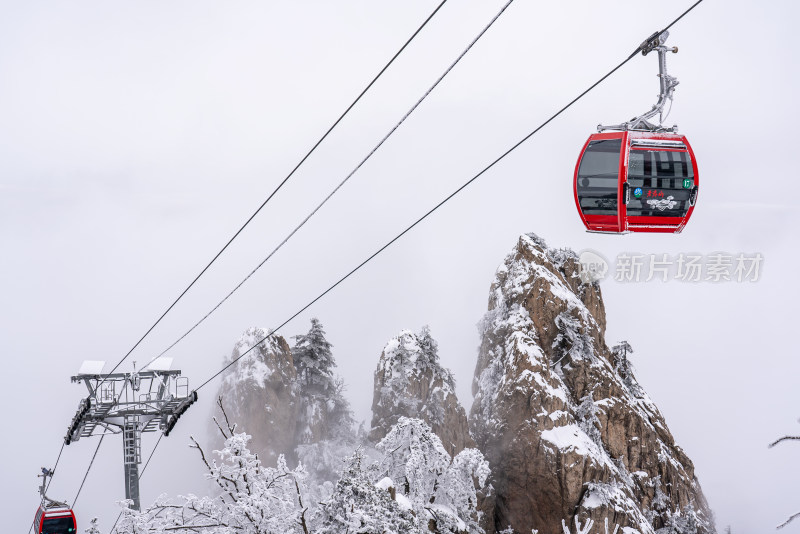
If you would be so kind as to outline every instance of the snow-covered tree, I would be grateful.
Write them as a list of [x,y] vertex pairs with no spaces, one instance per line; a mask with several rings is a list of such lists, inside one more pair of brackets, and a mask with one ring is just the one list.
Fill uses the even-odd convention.
[[326,499],[330,496],[334,488],[334,484],[340,474],[344,459],[351,455],[358,442],[356,437],[334,437],[329,439],[324,439],[317,442],[300,444],[296,449],[297,457],[309,474],[307,482],[309,501],[314,504]]
[[484,532],[478,525],[479,515],[477,508],[477,491],[483,487],[490,472],[488,463],[477,449],[465,449],[452,459],[430,427],[423,420],[401,417],[397,423],[376,447],[385,454],[380,466],[382,473],[397,485],[395,490],[409,501],[416,518],[418,528],[423,531],[431,527],[438,533],[454,533],[467,532],[471,534]]
[[344,394],[344,382],[335,375],[336,363],[331,350],[332,346],[327,340],[321,322],[313,317],[308,334],[295,336],[296,343],[292,350],[294,364],[297,372],[298,392],[301,403],[295,441],[296,445],[295,452],[298,458],[312,473],[309,482],[310,496],[313,501],[327,498],[333,489],[333,483],[339,475],[343,459],[351,453],[357,444],[354,428],[355,422],[350,405]]
[[651,509],[660,514],[665,512],[669,509],[670,501],[666,493],[662,489],[661,475],[658,475],[652,479],[651,483],[654,488],[654,497],[651,504]]
[[682,510],[677,509],[674,511],[668,510],[666,515],[664,527],[657,530],[655,534],[697,534],[698,520],[697,515],[691,503]]
[[346,459],[346,465],[331,497],[321,504],[313,520],[315,534],[342,534],[346,533],[359,534],[421,534],[415,523],[415,518],[408,507],[402,507],[392,498],[393,494],[372,482],[373,475],[364,467],[365,459],[363,451],[360,447],[354,454]]
[[[405,331],[397,338],[397,347],[393,346],[394,339],[390,341],[389,352],[391,356],[387,358],[387,367],[384,378],[385,382],[380,390],[379,403],[395,407],[397,412],[406,414],[410,417],[420,417],[420,399],[415,396],[406,395],[411,376],[417,374],[417,359],[420,358],[420,365],[426,365],[423,361],[425,359],[419,346],[419,341],[416,335],[409,331]],[[384,356],[388,350],[384,348]]]
[[582,399],[576,410],[576,416],[578,420],[579,427],[588,435],[590,439],[602,449],[603,445],[601,437],[600,428],[601,424],[597,416],[597,414],[600,410],[595,403],[593,397],[593,392],[589,391]]
[[169,501],[163,495],[151,506],[140,513],[125,506],[117,532],[121,534],[193,534],[199,532],[214,534],[309,534],[309,509],[305,501],[305,471],[301,465],[293,471],[289,469],[282,455],[278,459],[276,468],[263,467],[258,457],[248,449],[249,435],[239,432],[226,420],[224,425],[216,424],[226,440],[224,448],[215,452],[216,458],[210,460],[193,437],[191,446],[197,450],[208,472],[207,476],[219,489],[219,494],[213,498],[190,495]]
[[[303,464],[290,470],[282,454],[278,458],[276,467],[265,467],[248,446],[250,437],[231,423],[219,397],[222,420],[213,419],[224,440],[224,447],[209,457],[193,437],[191,442],[207,471],[207,477],[218,490],[215,495],[203,497],[188,495],[170,499],[162,495],[149,507],[141,511],[130,509],[131,501],[124,501],[117,534],[351,534],[484,534],[478,524],[477,493],[484,485],[489,474],[488,463],[477,449],[465,449],[452,459],[429,426],[421,420],[402,418],[379,445],[383,460],[366,465],[369,453],[374,457],[381,454],[378,450],[359,447],[346,458],[336,484],[331,484],[325,500],[310,499],[306,483],[308,475]],[[398,488],[392,479],[401,483]],[[87,534],[98,534],[96,529]]]
[[442,424],[444,419],[444,398],[451,392],[455,392],[455,380],[450,370],[442,367],[438,353],[438,344],[432,337],[429,325],[424,325],[416,336],[421,349],[421,355],[419,367],[423,369],[431,369],[433,378],[441,378],[443,386],[433,391],[431,401],[422,406],[422,416],[428,418],[431,423]]
[[634,368],[628,356],[635,351],[628,342],[624,340],[613,346],[611,350],[613,363],[615,370],[622,380],[625,385],[632,394],[637,397],[641,396],[643,392],[633,375]]
[[[435,499],[436,503],[443,504],[450,508],[466,527],[467,532],[473,533],[482,531],[478,525],[479,515],[477,511],[477,490],[483,488],[490,473],[489,466],[482,453],[478,449],[467,448],[457,454],[445,471],[438,484]],[[477,480],[478,487],[474,485]]]
[[417,336],[423,357],[423,361],[425,365],[439,365],[438,344],[432,336],[429,325],[424,325],[421,329]]
[[613,362],[616,370],[623,377],[627,376],[630,366],[629,368],[628,354],[632,354],[634,351],[628,341],[624,340],[612,347]]
[[116,531],[117,534],[148,534],[152,532],[157,532],[160,534],[163,532],[163,519],[159,518],[149,518],[149,509],[141,512],[132,508],[133,501],[129,499],[117,502],[121,507],[121,512]]
[[306,392],[325,395],[331,393],[334,386],[334,369],[336,364],[331,351],[332,346],[325,337],[325,332],[321,323],[317,318],[312,318],[308,333],[295,336],[296,344],[291,348],[298,379]]
[[292,350],[293,359],[296,370],[301,402],[300,419],[297,429],[298,433],[296,444],[309,444],[331,439],[345,439],[352,442],[354,421],[350,404],[344,396],[344,382],[335,376],[336,363],[331,350],[332,346],[325,337],[325,332],[319,319],[312,318],[311,327],[307,334],[295,336],[296,343]]
[[554,322],[558,330],[558,333],[552,345],[555,350],[552,366],[565,365],[570,362],[565,360],[579,361],[593,358],[593,341],[586,333],[582,331],[581,321],[577,318],[568,310],[560,313],[556,318]]
[[98,520],[96,517],[91,519],[89,528],[85,529],[86,534],[100,534],[100,531],[98,525]]

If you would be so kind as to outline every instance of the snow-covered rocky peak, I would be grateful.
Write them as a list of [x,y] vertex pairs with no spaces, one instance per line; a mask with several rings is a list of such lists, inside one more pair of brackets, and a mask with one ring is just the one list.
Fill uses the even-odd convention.
[[625,534],[639,533],[702,534],[714,532],[712,516],[694,473],[692,462],[675,443],[660,412],[637,382],[627,361],[628,349],[610,350],[605,341],[606,318],[599,286],[581,281],[576,253],[568,250],[549,248],[540,237],[524,234],[497,271],[490,292],[488,311],[479,325],[481,342],[473,383],[474,400],[470,415],[471,434],[490,463],[494,493],[483,502],[487,534],[512,526],[516,532],[560,532],[562,518],[571,524],[574,516],[619,526]]
[[425,326],[418,334],[405,329],[386,344],[380,357],[374,377],[373,415],[370,439],[376,442],[383,438],[400,417],[418,418],[427,422],[442,441],[447,451],[452,457],[466,447],[473,447],[474,443],[469,436],[466,413],[456,397],[454,380],[451,372],[440,365],[437,344]]
[[223,381],[231,386],[248,384],[260,386],[276,379],[282,381],[287,377],[294,381],[294,367],[288,344],[283,337],[276,335],[267,337],[272,332],[264,328],[252,327],[245,331],[235,344],[229,361],[242,357],[237,363],[227,370]]
[[[226,371],[218,393],[222,398],[228,417],[252,434],[251,449],[259,454],[265,464],[273,466],[282,452],[291,456],[294,450],[294,438],[299,408],[296,381],[296,373],[289,345],[283,337],[274,335],[258,343],[270,333],[268,329],[253,327],[245,331],[234,347],[228,362],[246,354]],[[210,430],[215,437],[219,432],[215,427]]]

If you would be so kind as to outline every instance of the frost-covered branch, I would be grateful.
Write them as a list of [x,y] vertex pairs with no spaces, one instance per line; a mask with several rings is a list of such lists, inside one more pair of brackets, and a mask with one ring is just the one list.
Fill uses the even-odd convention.
[[780,529],[786,526],[799,516],[800,518],[800,512],[797,512],[789,517],[785,522],[777,526],[776,529]]
[[214,421],[220,429],[223,435],[226,439],[232,436],[235,432],[236,428],[236,424],[231,425],[227,414],[224,408],[223,403],[223,398],[220,394],[217,399],[217,404],[221,411],[225,419],[226,425],[228,429],[228,436],[225,432],[220,426],[215,417]]
[[585,332],[580,319],[572,315],[572,310],[567,310],[560,313],[555,319],[555,325],[558,329],[558,333],[555,338],[552,345],[554,352],[553,360],[550,364],[552,368],[557,368],[566,359],[574,361],[591,360],[595,358],[594,353],[593,342],[590,336]]
[[[610,534],[609,531],[609,526],[608,517],[606,517],[604,521],[605,530],[605,534]],[[612,534],[617,534],[617,533],[619,529],[620,528],[618,524],[615,526]]]
[[[210,474],[214,474],[214,467],[211,466],[207,460],[205,453],[202,448],[192,435],[190,439],[194,445],[190,445],[190,449],[191,448],[197,449],[201,457],[202,462],[204,463],[208,470]],[[228,492],[226,485],[219,479],[215,479],[218,486],[222,489],[223,493],[220,497],[224,502],[223,496],[227,496],[233,500],[233,502],[236,502],[236,497]]]
[[[587,521],[582,527],[579,521],[577,514],[574,518],[575,526],[575,534],[589,534],[589,533],[594,525],[594,521],[591,519],[587,519]],[[567,525],[565,520],[562,518],[562,526],[564,534],[572,534],[570,529]]]
[[297,497],[299,505],[301,509],[300,516],[298,523],[303,529],[304,534],[309,534],[308,526],[305,515],[308,509],[303,503],[302,494],[300,487],[299,482],[295,476],[293,479],[294,480]]
[[[800,436],[793,436],[787,435],[780,438],[769,444],[769,449],[784,441],[800,441]],[[775,528],[780,529],[790,524],[795,518],[800,517],[800,512],[797,512],[789,517],[788,519]]]

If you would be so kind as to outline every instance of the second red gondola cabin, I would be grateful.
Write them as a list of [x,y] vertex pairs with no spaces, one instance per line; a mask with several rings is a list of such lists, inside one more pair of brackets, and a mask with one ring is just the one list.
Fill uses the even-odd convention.
[[39,506],[34,521],[35,534],[76,534],[76,520],[73,511],[67,507],[61,507],[45,509]]

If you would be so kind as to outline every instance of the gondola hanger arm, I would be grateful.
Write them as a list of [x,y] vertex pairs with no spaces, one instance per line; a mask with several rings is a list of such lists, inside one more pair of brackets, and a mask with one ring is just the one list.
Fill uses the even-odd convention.
[[[675,88],[679,83],[676,77],[670,75],[667,71],[666,56],[667,52],[678,53],[678,47],[666,47],[665,43],[670,34],[666,29],[654,33],[644,41],[630,57],[641,51],[642,55],[646,55],[653,51],[658,52],[660,90],[657,103],[648,111],[624,123],[606,126],[598,124],[598,131],[611,130],[620,130],[625,131],[632,130],[656,132],[677,132],[678,126],[666,127],[662,125],[664,117],[663,112],[667,102],[672,101]],[[648,120],[656,116],[660,116],[659,125],[653,124]]]

